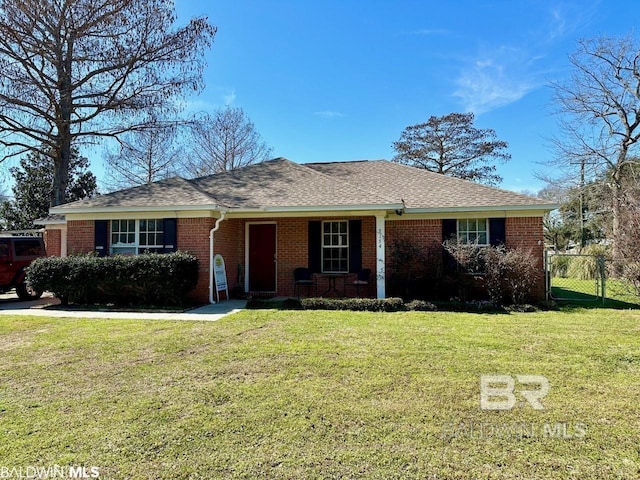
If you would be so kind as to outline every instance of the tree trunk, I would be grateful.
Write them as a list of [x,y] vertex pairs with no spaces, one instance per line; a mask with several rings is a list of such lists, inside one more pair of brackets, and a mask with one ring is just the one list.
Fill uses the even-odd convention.
[[71,156],[72,141],[71,126],[71,118],[73,111],[71,78],[74,38],[70,33],[65,39],[58,54],[56,69],[57,73],[57,87],[60,98],[58,106],[56,123],[57,131],[57,140],[55,149],[51,206],[55,206],[65,203],[66,193],[69,181],[69,171]]
[[65,199],[69,181],[69,167],[71,156],[71,140],[69,133],[61,135],[63,138],[60,143],[60,147],[55,154],[53,169],[53,180],[52,191],[51,206],[56,206],[65,203]]

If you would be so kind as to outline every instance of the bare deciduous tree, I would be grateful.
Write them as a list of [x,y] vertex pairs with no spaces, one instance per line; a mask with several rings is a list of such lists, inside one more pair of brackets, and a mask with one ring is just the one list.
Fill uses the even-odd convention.
[[572,75],[565,81],[553,83],[554,99],[562,134],[552,140],[556,151],[556,158],[553,165],[575,173],[580,168],[580,184],[584,185],[585,177],[607,176],[606,184],[609,189],[610,206],[612,214],[612,234],[615,258],[620,257],[619,245],[623,232],[621,216],[625,199],[624,188],[624,173],[626,167],[640,151],[640,47],[632,37],[618,38],[603,37],[580,41],[576,52],[571,55]]
[[512,156],[505,151],[508,143],[497,139],[494,129],[478,129],[473,126],[474,113],[452,113],[441,117],[431,116],[427,122],[407,127],[402,133],[400,139],[392,144],[397,153],[393,161],[422,168],[433,172],[491,185],[499,184],[503,179],[496,173],[496,168],[492,160],[503,162],[508,161]]
[[118,149],[107,151],[105,158],[108,189],[119,189],[151,183],[175,175],[184,157],[184,148],[178,143],[178,134],[181,129],[185,128],[181,123],[173,121],[163,121],[150,117],[145,128],[130,132],[122,136]]
[[206,114],[194,121],[192,128],[194,148],[190,157],[185,159],[185,170],[192,178],[235,169],[268,160],[273,150],[263,141],[254,124],[241,108],[228,106],[218,110],[212,115]]
[[67,187],[72,145],[102,137],[119,137],[122,133],[137,129],[141,123],[136,117],[139,112],[168,110],[175,104],[172,99],[189,91],[199,91],[202,87],[203,53],[210,45],[217,30],[204,18],[192,19],[185,27],[175,28],[175,10],[172,0],[0,0],[0,69],[3,77],[0,83],[0,144],[5,147],[4,158],[31,150],[51,157],[54,172],[52,205],[61,204]]

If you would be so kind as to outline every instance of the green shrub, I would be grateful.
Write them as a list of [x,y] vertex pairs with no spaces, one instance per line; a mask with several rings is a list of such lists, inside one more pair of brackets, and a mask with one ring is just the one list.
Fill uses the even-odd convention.
[[401,298],[392,297],[383,299],[361,298],[347,298],[343,299],[323,298],[306,298],[301,300],[302,308],[306,310],[345,310],[358,311],[381,312],[394,312],[406,310],[404,302]]
[[147,305],[175,305],[183,303],[187,293],[196,287],[198,276],[198,259],[192,255],[182,252],[168,254],[145,254],[137,256],[126,256],[98,257],[94,255],[81,255],[62,258],[52,257],[36,259],[27,270],[27,278],[35,289],[51,292],[65,304],[69,303],[84,304]]
[[290,310],[300,310],[303,308],[299,299],[289,298],[282,300],[278,300],[267,298],[252,298],[247,301],[245,308],[250,309],[267,309]]
[[606,256],[607,250],[605,246],[593,244],[586,247],[582,250],[580,255],[576,255],[572,257],[567,270],[567,277],[583,280],[593,280],[600,277],[601,273],[601,266],[599,262],[598,256]]
[[405,304],[406,309],[412,311],[434,311],[437,309],[435,305],[429,302],[421,300],[414,300]]
[[571,256],[564,254],[555,254],[549,256],[551,276],[558,278],[568,278],[568,269],[571,262]]

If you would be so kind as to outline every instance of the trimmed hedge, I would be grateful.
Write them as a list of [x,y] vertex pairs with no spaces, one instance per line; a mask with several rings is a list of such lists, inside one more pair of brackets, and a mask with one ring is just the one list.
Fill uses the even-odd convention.
[[340,299],[330,298],[305,298],[301,300],[293,299],[287,299],[283,301],[268,300],[262,299],[252,299],[247,302],[246,308],[251,309],[316,310],[339,310],[358,311],[381,312],[392,312],[412,310],[417,311],[433,311],[437,309],[433,304],[423,301],[413,301],[405,304],[401,298],[387,298],[383,299],[361,298],[344,298]]
[[387,298],[383,299],[363,298],[347,298],[343,299],[325,298],[305,298],[300,301],[304,310],[343,310],[358,311],[381,312],[393,312],[406,310],[404,302],[401,298]]
[[36,290],[50,291],[65,305],[69,303],[80,304],[151,305],[165,306],[182,304],[187,293],[196,287],[198,276],[198,259],[192,255],[182,252],[166,254],[144,254],[136,256],[123,256],[99,257],[92,255],[41,258],[34,260],[27,270],[27,279]]

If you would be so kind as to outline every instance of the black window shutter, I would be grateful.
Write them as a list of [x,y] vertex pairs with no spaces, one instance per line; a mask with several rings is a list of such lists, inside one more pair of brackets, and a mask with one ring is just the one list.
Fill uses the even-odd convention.
[[505,218],[489,218],[489,227],[490,245],[495,246],[505,243],[506,235]]
[[322,246],[322,240],[321,221],[308,221],[308,267],[313,273],[317,273],[321,272]]
[[362,270],[362,220],[350,220],[349,223],[349,273],[356,273]]
[[164,218],[163,221],[163,235],[164,253],[176,252],[177,248],[177,218]]
[[442,238],[443,242],[449,240],[453,239],[457,239],[457,219],[442,219]]
[[94,223],[94,249],[97,253],[99,257],[103,257],[108,255],[108,220],[96,220]]

